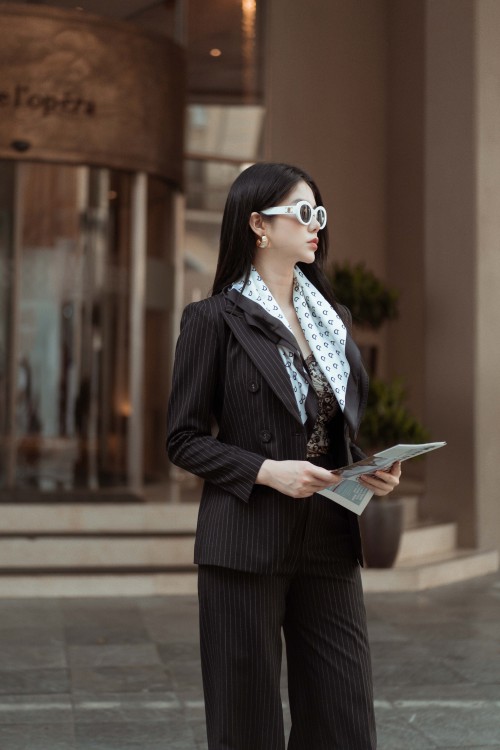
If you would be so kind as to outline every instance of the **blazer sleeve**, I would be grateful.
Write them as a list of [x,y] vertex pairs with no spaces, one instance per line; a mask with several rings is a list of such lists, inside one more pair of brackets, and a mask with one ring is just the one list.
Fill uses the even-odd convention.
[[220,327],[202,302],[189,304],[182,315],[180,335],[176,347],[172,385],[167,418],[167,452],[172,463],[228,491],[244,501],[248,501],[258,473],[265,457],[232,445],[222,443],[211,434],[216,389],[219,379],[224,379],[225,373],[219,372],[220,352],[219,347],[224,344],[219,339]]

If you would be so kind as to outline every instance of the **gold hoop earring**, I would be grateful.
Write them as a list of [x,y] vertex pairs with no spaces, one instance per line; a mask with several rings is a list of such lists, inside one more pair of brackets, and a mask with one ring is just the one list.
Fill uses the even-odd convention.
[[260,238],[258,239],[256,243],[257,247],[264,249],[268,247],[269,241],[266,235],[265,234]]

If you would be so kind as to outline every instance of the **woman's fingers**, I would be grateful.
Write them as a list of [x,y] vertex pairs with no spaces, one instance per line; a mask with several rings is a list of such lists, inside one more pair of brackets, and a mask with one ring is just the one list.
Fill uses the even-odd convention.
[[264,484],[272,487],[289,496],[299,498],[307,497],[320,490],[339,482],[341,479],[327,470],[305,461],[296,461],[292,460],[276,461],[268,459],[263,464],[255,481],[259,484]]
[[298,462],[297,481],[294,497],[307,497],[314,493],[327,487],[338,483],[341,480],[328,470],[316,466],[308,462]]
[[381,496],[388,494],[396,488],[399,484],[399,479],[401,475],[401,462],[395,462],[389,471],[377,471],[373,474],[367,475],[362,475],[359,479],[360,483],[364,486],[373,491],[376,495]]
[[[256,479],[256,483],[269,486],[291,497],[300,498],[305,498],[327,487],[338,484],[342,481],[342,476],[306,461],[285,460],[281,461],[266,459],[262,465]],[[389,493],[398,485],[401,472],[401,462],[397,462],[387,471],[378,471],[370,475],[364,475],[359,478],[360,483],[375,494],[381,496]]]

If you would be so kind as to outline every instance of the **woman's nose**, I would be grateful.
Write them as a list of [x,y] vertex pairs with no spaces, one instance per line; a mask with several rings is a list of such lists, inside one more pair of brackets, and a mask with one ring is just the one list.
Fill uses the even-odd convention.
[[320,226],[320,224],[316,216],[313,216],[310,223],[309,222],[308,228],[309,230],[314,232],[319,230]]

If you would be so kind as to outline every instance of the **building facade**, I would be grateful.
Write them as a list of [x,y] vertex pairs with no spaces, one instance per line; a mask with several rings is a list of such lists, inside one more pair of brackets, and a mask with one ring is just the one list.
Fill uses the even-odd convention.
[[1,55],[0,196],[0,482],[4,496],[18,496],[79,490],[94,492],[116,487],[140,492],[145,477],[160,477],[166,472],[162,444],[174,321],[176,271],[183,172],[184,52],[173,40],[135,25],[73,9],[11,3],[0,8],[3,41]]
[[[377,337],[382,375],[402,377],[408,385],[412,409],[437,440],[447,440],[448,447],[425,459],[423,510],[430,518],[457,521],[462,546],[500,547],[500,510],[495,469],[500,440],[499,356],[494,341],[500,318],[496,289],[500,274],[500,138],[497,124],[500,118],[500,6],[496,0],[313,0],[308,4],[278,0],[157,3],[155,14],[131,1],[105,4],[112,18],[100,19],[98,36],[131,35],[94,69],[90,63],[98,3],[62,3],[0,5],[1,24],[24,12],[51,41],[43,78],[22,78],[20,64],[30,65],[13,41],[2,61],[0,145],[0,311],[0,479],[3,493],[118,489],[141,493],[146,484],[164,481],[169,469],[163,456],[164,416],[176,326],[183,303],[208,294],[217,254],[217,236],[226,189],[245,164],[261,158],[298,163],[315,176],[328,206],[334,259],[362,261],[401,292],[401,316]],[[47,32],[48,25],[64,18],[72,32]],[[187,105],[184,148],[181,137],[184,101]]]

